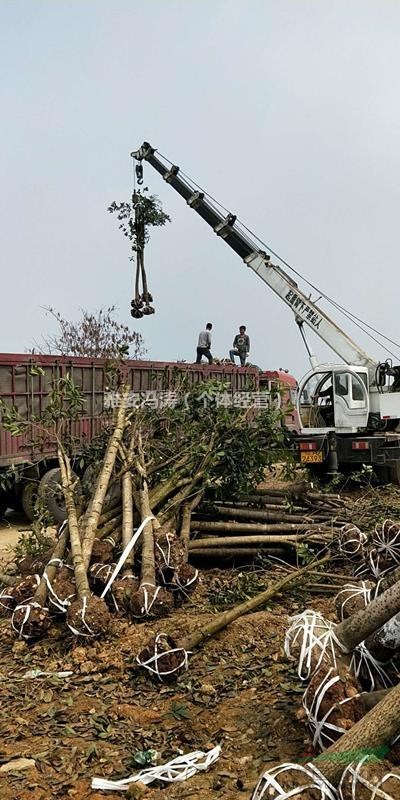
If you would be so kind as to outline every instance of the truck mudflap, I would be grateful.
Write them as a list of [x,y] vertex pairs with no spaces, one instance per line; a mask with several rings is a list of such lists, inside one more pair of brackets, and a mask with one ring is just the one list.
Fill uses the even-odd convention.
[[[336,435],[336,444],[338,465],[358,467],[362,465],[391,466],[400,462],[400,434],[375,434],[370,436]],[[327,466],[329,457],[329,440],[327,435],[300,436],[293,437],[293,449],[296,460],[303,465],[316,465]]]

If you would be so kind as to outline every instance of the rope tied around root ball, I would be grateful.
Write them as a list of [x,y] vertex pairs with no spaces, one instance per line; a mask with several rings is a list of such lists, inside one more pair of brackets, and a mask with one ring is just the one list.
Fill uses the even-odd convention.
[[[337,800],[336,790],[325,778],[321,772],[311,763],[304,765],[284,763],[265,772],[259,780],[249,800],[298,800],[304,793],[304,800],[308,800],[312,796],[313,800]],[[311,796],[310,790],[315,790]]]
[[347,766],[343,773],[338,789],[338,794],[339,800],[397,800],[400,796],[400,772],[392,770],[390,763],[383,761],[378,761],[367,754],[357,763],[353,763]]
[[336,668],[336,648],[345,654],[346,650],[344,646],[336,636],[334,623],[326,620],[322,615],[315,611],[307,609],[289,620],[291,624],[286,634],[284,646],[285,655],[290,659],[298,661],[298,674],[301,680],[307,680],[321,665],[326,660]]
[[172,638],[165,634],[157,634],[155,638],[143,649],[136,659],[137,663],[151,674],[151,676],[161,682],[167,682],[172,679],[175,674],[182,671],[187,671],[188,667],[188,659],[190,652],[179,646]]
[[[357,710],[357,701],[360,695],[350,683],[351,695],[338,699],[339,695],[349,692],[348,684],[332,666],[322,677],[315,689],[315,684],[319,677],[318,671],[313,677],[303,696],[302,704],[307,716],[307,722],[312,734],[312,743],[314,748],[318,748],[323,751],[337,740],[348,728],[350,723],[354,724],[362,715],[362,710]],[[343,719],[343,726],[334,723],[333,719]],[[342,708],[350,702],[351,706],[346,709]],[[331,704],[325,711],[327,702]]]
[[393,686],[393,682],[384,668],[390,665],[394,667],[391,661],[385,663],[378,660],[370,651],[364,642],[362,642],[354,648],[350,663],[350,667],[356,679],[361,681],[362,685],[365,685],[366,691],[373,691],[376,687],[377,681],[384,689]]
[[50,626],[50,617],[47,608],[33,600],[25,604],[17,605],[12,615],[11,622],[12,629],[17,633],[19,639],[32,640],[40,637],[47,631]]
[[361,558],[363,558],[365,547],[368,541],[367,535],[360,530],[357,526],[352,523],[347,523],[341,527],[338,539],[338,548],[340,553],[346,558],[351,561],[357,561]]
[[375,595],[376,586],[370,581],[363,581],[358,584],[345,584],[343,588],[339,591],[335,598],[335,605],[338,616],[341,622],[359,610],[367,607]]

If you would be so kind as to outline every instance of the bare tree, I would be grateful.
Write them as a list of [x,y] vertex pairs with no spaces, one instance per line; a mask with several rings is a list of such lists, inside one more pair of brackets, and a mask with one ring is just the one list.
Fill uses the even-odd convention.
[[59,311],[51,307],[46,307],[45,311],[55,319],[58,325],[58,330],[55,334],[44,336],[42,344],[35,344],[35,352],[78,356],[111,358],[128,358],[139,359],[145,355],[146,351],[143,338],[140,333],[133,331],[127,326],[115,320],[115,305],[92,312],[82,309],[80,319],[73,321],[64,318]]

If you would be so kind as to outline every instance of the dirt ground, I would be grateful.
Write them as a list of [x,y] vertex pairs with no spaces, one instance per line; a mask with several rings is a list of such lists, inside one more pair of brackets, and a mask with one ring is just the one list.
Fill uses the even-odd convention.
[[8,511],[4,519],[0,519],[0,564],[3,564],[10,559],[10,554],[12,549],[17,543],[21,530],[29,528],[29,523],[23,514],[12,511]]
[[[138,666],[135,658],[152,635],[165,632],[178,639],[212,617],[232,595],[232,589],[241,578],[241,571],[210,569],[202,573],[201,584],[190,602],[159,623],[131,624],[116,618],[109,639],[83,647],[77,645],[62,623],[55,624],[47,638],[31,646],[14,638],[9,619],[0,619],[0,764],[20,757],[35,760],[32,768],[0,775],[0,800],[93,800],[128,797],[125,792],[101,792],[90,789],[92,776],[118,780],[140,771],[147,750],[156,750],[161,764],[181,754],[221,745],[221,756],[208,772],[199,773],[185,782],[147,790],[144,796],[150,800],[197,800],[249,798],[261,772],[283,761],[302,761],[314,756],[307,731],[296,715],[304,688],[284,655],[283,644],[288,618],[309,606],[334,619],[332,599],[308,594],[306,589],[294,588],[274,598],[266,608],[237,620],[191,656],[188,669],[174,685],[154,684]],[[12,519],[12,527],[1,528],[3,551],[23,526],[23,520]],[[256,571],[261,590],[277,577],[265,564]],[[53,674],[37,677],[28,675],[34,669]],[[56,677],[59,671],[72,671],[70,677]]]
[[[196,601],[158,624],[131,625],[117,619],[109,640],[86,648],[75,646],[60,624],[45,641],[29,646],[13,637],[8,619],[0,621],[0,761],[4,763],[19,757],[35,759],[35,766],[29,770],[0,776],[0,795],[3,800],[62,800],[127,796],[123,793],[103,793],[90,790],[90,778],[96,775],[118,780],[140,770],[137,761],[139,752],[156,749],[161,764],[184,752],[209,749],[219,743],[222,748],[221,757],[207,773],[200,773],[183,784],[174,784],[146,792],[148,800],[175,800],[186,797],[198,799],[248,797],[259,775],[264,769],[284,760],[306,758],[309,752],[309,741],[304,727],[295,717],[303,688],[283,655],[283,642],[288,616],[299,611],[299,596],[292,593],[272,602],[270,608],[238,620],[191,657],[188,671],[172,686],[155,685],[136,667],[135,658],[151,634],[162,631],[178,637],[210,618],[213,595],[230,582],[229,574],[214,569],[204,576]],[[70,670],[74,673],[68,679],[51,676],[32,678],[23,676],[34,669],[50,672]]]

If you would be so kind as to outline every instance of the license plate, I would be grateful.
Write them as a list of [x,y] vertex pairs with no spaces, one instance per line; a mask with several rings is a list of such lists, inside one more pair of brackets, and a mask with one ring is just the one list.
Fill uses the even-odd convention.
[[322,451],[316,452],[305,452],[303,450],[300,454],[300,463],[322,463],[323,459],[323,455]]

